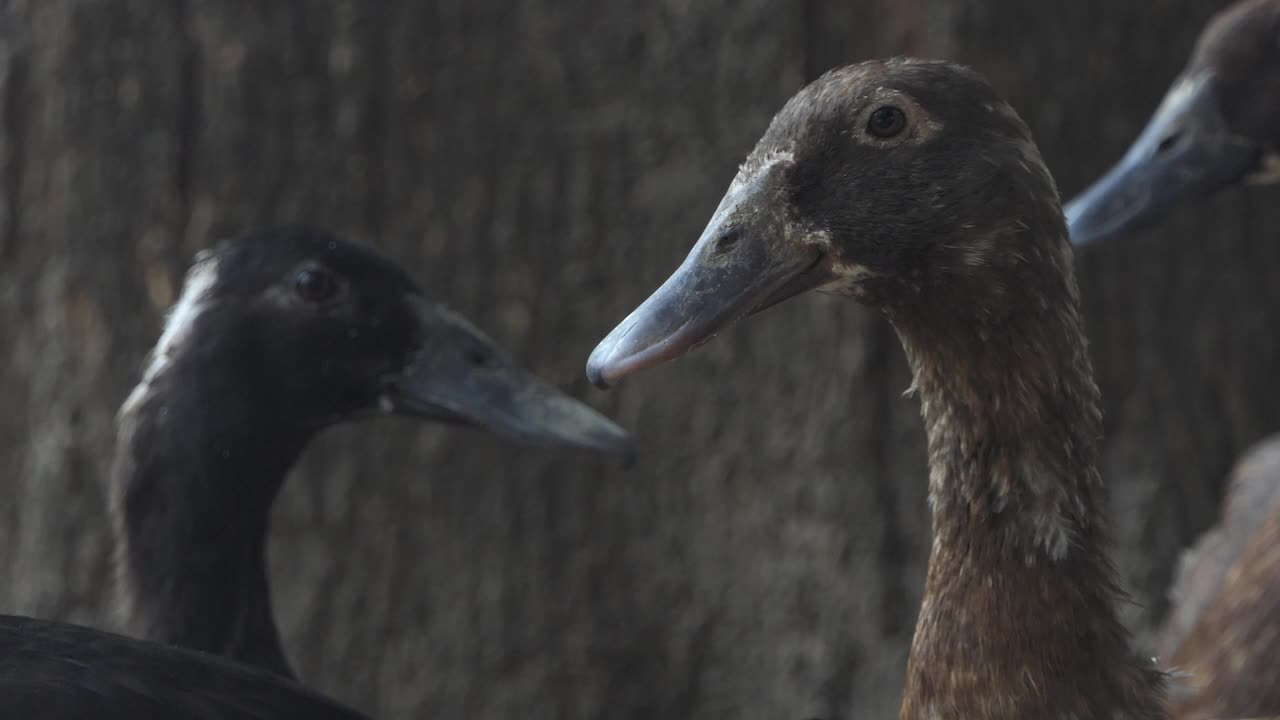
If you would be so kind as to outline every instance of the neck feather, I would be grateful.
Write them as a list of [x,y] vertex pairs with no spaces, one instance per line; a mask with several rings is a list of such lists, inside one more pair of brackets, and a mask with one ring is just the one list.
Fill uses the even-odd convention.
[[254,410],[261,397],[239,385],[237,379],[212,372],[184,372],[181,362],[172,362],[162,373],[149,375],[127,403],[121,415],[112,497],[117,544],[117,576],[127,617],[135,632],[150,640],[222,655],[292,677],[273,617],[265,563],[265,547],[270,507],[286,473],[306,443],[306,434],[281,427],[263,427],[271,422]]
[[[947,718],[1164,718],[1162,677],[1134,654],[1115,610],[1123,597],[1106,554],[1105,491],[1096,468],[1096,445],[1101,429],[1099,397],[1087,355],[1069,249],[1062,240],[1061,247],[1013,254],[998,282],[957,280],[938,292],[964,294],[944,302],[930,301],[928,313],[901,306],[889,312],[911,363],[928,436],[934,536],[924,600],[910,656],[902,719]],[[937,307],[982,309],[978,312],[953,311],[953,317],[938,318]]]

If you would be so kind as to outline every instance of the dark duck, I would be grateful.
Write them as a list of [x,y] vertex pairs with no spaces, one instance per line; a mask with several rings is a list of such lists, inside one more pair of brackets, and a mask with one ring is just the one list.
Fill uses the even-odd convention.
[[[1280,175],[1280,0],[1243,0],[1214,15],[1203,30],[1190,59],[1143,132],[1116,166],[1066,206],[1072,239],[1078,246],[1103,241],[1161,221],[1178,207],[1200,201],[1221,189],[1247,183],[1275,183]],[[1229,478],[1227,495],[1218,523],[1185,554],[1171,593],[1171,611],[1155,643],[1162,663],[1179,671],[1179,681],[1172,686],[1172,708],[1180,719],[1280,715],[1280,684],[1274,680],[1280,662],[1280,501],[1280,435],[1273,435],[1250,450]]]
[[121,408],[112,501],[118,545],[117,571],[131,625],[145,639],[210,652],[292,676],[273,618],[264,555],[270,508],[287,473],[309,441],[327,426],[369,415],[389,414],[477,426],[534,443],[626,452],[628,435],[608,420],[529,374],[465,319],[426,298],[403,270],[373,251],[308,228],[276,228],[228,241],[197,258],[141,381]]
[[1074,244],[1090,244],[1150,225],[1182,204],[1204,198],[1223,188],[1243,183],[1273,183],[1280,180],[1280,19],[1280,0],[1243,0],[1214,16],[1203,30],[1186,67],[1173,82],[1157,110],[1119,163],[1064,208]]
[[313,229],[287,226],[250,233],[198,255],[141,382],[122,407],[114,492],[119,574],[144,641],[73,625],[16,617],[0,618],[0,698],[6,717],[77,718],[362,718],[292,682],[271,611],[264,559],[268,510],[286,472],[308,441],[326,426],[365,415],[390,414],[475,426],[537,444],[629,453],[628,435],[607,419],[529,374],[463,318],[428,300],[406,273],[376,252]]
[[929,488],[934,534],[923,601],[911,649],[900,717],[905,720],[1166,719],[1164,676],[1130,648],[1130,637],[1116,614],[1123,597],[1107,551],[1104,485],[1097,469],[1100,402],[1086,348],[1071,248],[1055,186],[1024,123],[978,74],[950,63],[897,59],[835,69],[802,90],[782,108],[747,159],[691,252],[671,277],[597,346],[587,363],[587,375],[601,387],[681,355],[743,318],[811,289],[847,296],[879,310],[895,328],[910,364],[928,438]]

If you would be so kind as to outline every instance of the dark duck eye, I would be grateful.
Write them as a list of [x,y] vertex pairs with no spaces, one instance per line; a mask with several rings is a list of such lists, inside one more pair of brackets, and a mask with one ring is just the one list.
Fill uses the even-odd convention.
[[901,133],[906,125],[906,115],[900,108],[893,106],[882,106],[873,111],[868,119],[867,128],[868,132],[874,136],[883,139],[891,138]]
[[310,303],[320,303],[331,299],[337,293],[338,283],[332,274],[324,270],[316,268],[307,268],[298,272],[294,279],[294,290],[300,298]]

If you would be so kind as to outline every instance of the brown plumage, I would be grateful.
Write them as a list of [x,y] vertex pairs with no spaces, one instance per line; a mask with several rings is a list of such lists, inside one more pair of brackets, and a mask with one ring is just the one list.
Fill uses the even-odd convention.
[[1251,449],[1232,472],[1228,495],[1217,526],[1204,534],[1184,556],[1171,596],[1173,606],[1157,640],[1161,663],[1179,671],[1179,681],[1172,685],[1171,702],[1175,716],[1183,720],[1256,716],[1280,711],[1280,549],[1280,436],[1274,436]]
[[1106,553],[1105,490],[1096,468],[1101,406],[1086,349],[1070,246],[1056,190],[1025,124],[982,78],[967,69],[941,62],[893,60],[838,68],[803,89],[780,111],[734,181],[707,228],[679,271],[601,343],[588,362],[588,375],[602,386],[682,354],[742,317],[811,288],[847,296],[880,310],[896,328],[911,367],[928,438],[934,535],[923,604],[912,646],[901,715],[904,720],[1165,719],[1163,676],[1133,651],[1115,611],[1123,596]]

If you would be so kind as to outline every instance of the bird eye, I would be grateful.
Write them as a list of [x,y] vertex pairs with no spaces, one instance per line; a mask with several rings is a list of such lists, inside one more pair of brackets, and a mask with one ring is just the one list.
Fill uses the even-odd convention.
[[298,272],[294,280],[294,289],[298,296],[305,301],[312,303],[320,303],[330,299],[337,293],[338,283],[332,274],[322,269],[314,268],[307,268]]
[[867,125],[867,132],[878,138],[885,139],[893,137],[902,132],[906,125],[906,115],[900,108],[889,105],[879,107],[873,111],[869,117]]

